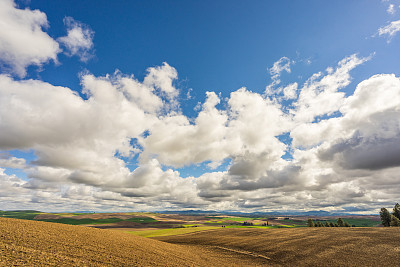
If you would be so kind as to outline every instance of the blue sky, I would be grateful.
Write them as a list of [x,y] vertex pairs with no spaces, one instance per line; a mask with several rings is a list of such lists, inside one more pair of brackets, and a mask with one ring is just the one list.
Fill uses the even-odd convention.
[[[362,66],[363,70],[355,70],[354,79],[362,79],[376,73],[394,71],[399,58],[396,43],[387,44],[385,39],[370,37],[383,25],[393,18],[398,17],[387,14],[387,4],[376,1],[338,1],[334,3],[327,1],[310,1],[306,4],[299,1],[254,1],[247,3],[240,1],[177,1],[170,2],[164,1],[71,1],[54,4],[47,1],[31,1],[28,6],[33,9],[39,9],[46,13],[50,26],[48,31],[53,36],[65,36],[65,28],[61,18],[69,16],[90,26],[95,32],[94,42],[95,58],[83,66],[73,58],[63,58],[60,66],[49,65],[39,74],[42,79],[53,83],[80,89],[77,73],[83,69],[87,69],[95,75],[104,75],[118,69],[125,73],[132,73],[139,79],[143,78],[148,67],[167,62],[179,71],[179,84],[183,91],[193,87],[193,93],[199,101],[204,100],[204,92],[209,90],[222,92],[225,98],[230,92],[244,86],[256,92],[263,92],[270,79],[266,69],[283,56],[299,61],[292,69],[292,74],[284,78],[288,81],[299,81],[299,75],[304,80],[312,74],[334,64],[345,56],[355,53],[366,56],[374,52],[378,53],[373,64]],[[191,101],[189,111],[197,102]],[[312,64],[307,65],[305,60],[310,60]]]
[[[3,108],[0,112],[0,180],[8,193],[0,193],[4,209],[27,208],[58,210],[88,209],[93,210],[159,210],[166,209],[259,210],[279,210],[296,203],[295,210],[348,210],[351,206],[368,213],[398,200],[399,195],[388,187],[398,180],[393,175],[399,170],[400,144],[398,88],[399,62],[400,1],[250,1],[57,1],[22,1],[2,0],[4,29],[0,30],[0,98]],[[340,201],[335,198],[337,194],[344,195]]]

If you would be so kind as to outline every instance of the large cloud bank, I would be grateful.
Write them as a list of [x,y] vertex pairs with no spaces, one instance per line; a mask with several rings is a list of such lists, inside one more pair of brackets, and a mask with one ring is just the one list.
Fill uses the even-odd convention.
[[[53,210],[159,210],[168,209],[253,210],[323,210],[354,209],[369,212],[399,197],[400,149],[400,79],[392,74],[375,75],[357,84],[352,95],[347,95],[341,90],[351,84],[351,71],[371,58],[350,55],[325,71],[314,74],[302,85],[295,84],[278,88],[280,71],[290,72],[291,59],[283,58],[270,68],[273,82],[262,95],[243,88],[233,91],[226,100],[214,92],[208,92],[195,118],[188,118],[180,108],[179,90],[174,86],[178,71],[167,63],[147,69],[147,77],[140,81],[133,76],[120,73],[98,77],[89,73],[81,75],[81,91],[84,97],[69,88],[57,86],[38,80],[16,78],[6,73],[0,74],[0,149],[4,151],[0,156],[0,200],[4,208],[31,208]],[[55,60],[59,49],[57,42],[40,29],[47,24],[46,16],[38,11],[16,9],[11,0],[0,3],[18,14],[8,23],[20,27],[32,41],[32,46],[47,44],[46,53],[38,49],[23,55],[13,44],[15,37],[0,33],[0,57],[10,69],[9,73],[24,77],[28,65],[40,65],[50,60]],[[72,32],[81,26],[69,18],[68,35],[59,41],[68,47],[69,55],[78,55],[84,60],[87,50],[92,47],[93,32],[81,27],[81,35]],[[197,177],[181,177],[179,168],[206,163],[208,171]],[[6,151],[34,151],[37,158],[31,161],[13,156]],[[21,169],[28,178],[5,174],[5,168]],[[227,161],[231,161],[226,170],[214,170]],[[25,12],[29,19],[22,22],[18,12]],[[84,41],[85,32],[89,41]],[[283,100],[291,103],[283,105]]]

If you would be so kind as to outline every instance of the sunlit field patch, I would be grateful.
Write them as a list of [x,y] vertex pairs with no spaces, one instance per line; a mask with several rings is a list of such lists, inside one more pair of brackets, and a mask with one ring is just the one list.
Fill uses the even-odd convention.
[[202,226],[198,227],[193,227],[175,228],[165,229],[155,230],[135,231],[124,231],[127,233],[133,234],[138,236],[147,237],[167,236],[176,235],[180,235],[185,234],[202,231],[209,230],[219,229],[222,227],[206,226]]

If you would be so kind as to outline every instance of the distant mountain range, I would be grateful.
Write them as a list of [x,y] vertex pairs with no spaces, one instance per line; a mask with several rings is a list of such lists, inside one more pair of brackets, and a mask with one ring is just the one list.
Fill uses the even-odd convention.
[[[353,213],[349,212],[329,212],[321,210],[317,211],[306,211],[308,212],[300,211],[282,211],[260,212],[256,212],[248,213],[244,212],[228,211],[215,211],[193,210],[182,210],[170,211],[155,211],[155,213],[170,214],[195,215],[225,215],[245,217],[251,217],[274,216],[348,216],[355,215],[359,216],[360,214]],[[88,211],[74,211],[70,212],[62,212],[65,213],[113,213],[116,211],[106,211],[102,212]],[[38,213],[42,211],[28,210],[14,210],[12,212]],[[378,215],[376,214],[362,214],[365,215]],[[135,212],[134,210],[130,212]]]
[[[269,216],[298,216],[338,216],[361,215],[353,213],[347,212],[329,212],[321,210],[317,211],[306,211],[308,212],[300,211],[283,211],[261,212],[255,212],[249,213],[230,211],[214,211],[192,210],[184,210],[180,211],[156,211],[156,213],[171,214],[197,215],[229,215],[245,217]],[[375,214],[364,214],[367,215],[377,215]]]

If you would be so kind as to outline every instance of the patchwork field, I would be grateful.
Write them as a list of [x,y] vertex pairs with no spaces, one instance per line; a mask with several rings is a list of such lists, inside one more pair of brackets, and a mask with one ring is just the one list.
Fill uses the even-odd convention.
[[215,227],[195,232],[177,232],[173,235],[158,235],[158,237],[146,238],[119,231],[98,229],[87,227],[18,219],[0,218],[0,266],[14,266],[19,265],[36,266],[40,265],[55,266],[233,266],[380,266],[397,266],[400,259],[400,228],[367,228],[281,228],[277,229],[261,228],[227,228]]
[[[116,230],[142,237],[152,237],[178,235],[223,228],[248,228],[252,229],[257,228],[263,229],[286,228],[293,228],[306,227],[308,218],[304,216],[282,216],[246,217],[223,215],[206,215],[168,214],[144,212],[110,213],[48,213],[26,210],[28,211],[0,211],[0,217],[32,220],[50,222],[73,225],[80,225],[95,228]],[[344,220],[354,227],[371,227],[380,225],[380,220],[379,216],[341,216]],[[336,222],[337,218],[332,216],[318,217],[312,217],[315,222]]]
[[[308,217],[302,216],[288,216],[243,217],[224,215],[190,215],[141,212],[115,213],[45,213],[37,211],[0,211],[0,217],[25,219],[75,225],[82,225],[95,228],[119,230],[128,232],[136,235],[148,237],[171,235],[221,228],[260,228],[264,229],[273,228],[283,228],[306,227]],[[381,223],[379,216],[343,216],[342,218],[351,225],[355,227],[370,227],[377,226]],[[336,222],[337,218],[332,216],[318,217],[312,217],[315,222]]]

